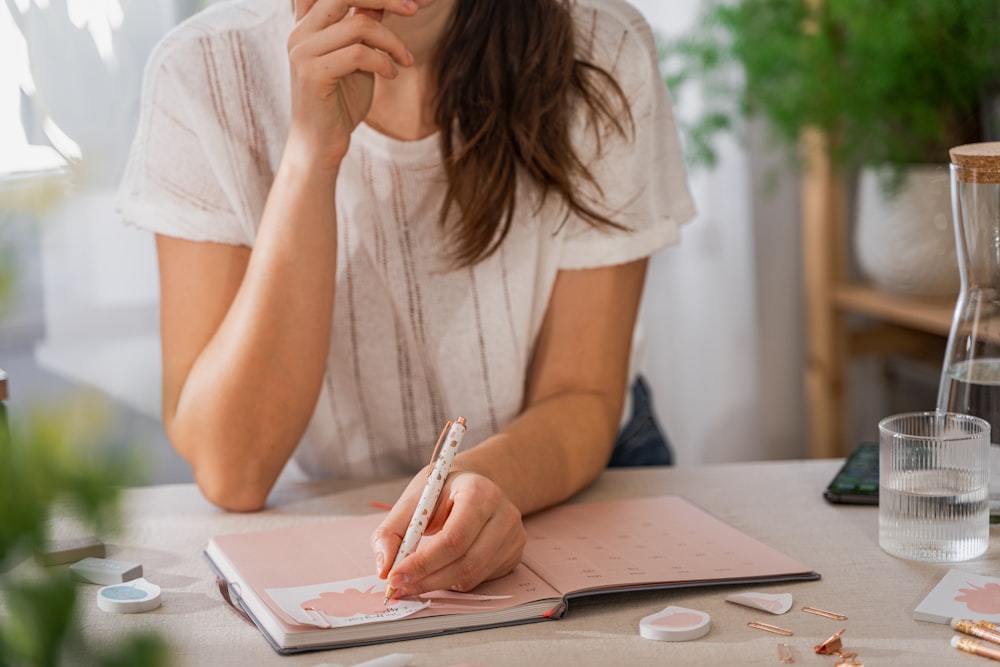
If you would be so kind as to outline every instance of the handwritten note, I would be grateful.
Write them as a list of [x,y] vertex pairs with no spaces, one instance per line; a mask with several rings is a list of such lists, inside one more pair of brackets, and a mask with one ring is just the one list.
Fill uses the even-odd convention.
[[385,581],[373,575],[360,578],[295,587],[266,589],[267,594],[290,616],[303,625],[313,625],[319,627],[341,627],[392,620],[408,616],[429,606],[429,602],[405,599],[401,600],[391,600],[384,605]]

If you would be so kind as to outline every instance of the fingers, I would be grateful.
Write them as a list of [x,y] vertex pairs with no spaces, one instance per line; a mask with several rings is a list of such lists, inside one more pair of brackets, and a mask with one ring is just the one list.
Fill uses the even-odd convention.
[[355,7],[353,10],[353,14],[359,14],[367,16],[371,18],[376,21],[380,22],[384,16],[384,10],[378,10],[359,8]]
[[293,5],[295,13],[295,17],[296,21],[300,21],[307,13],[316,2],[318,0],[293,0]]
[[305,69],[309,63],[315,63],[327,76],[342,77],[353,71],[364,71],[391,78],[397,73],[396,65],[407,67],[413,63],[413,57],[399,37],[372,15],[380,12],[371,11],[344,13],[337,21],[328,24],[318,21],[305,20],[296,25],[289,39],[289,58],[299,68]]
[[398,500],[394,503],[387,516],[373,533],[370,542],[375,555],[377,573],[379,577],[384,578],[388,575],[400,546],[419,498],[427,479],[426,468],[415,476]]
[[498,521],[494,516],[483,526],[483,530],[468,544],[468,534],[456,533],[447,528],[429,537],[417,552],[405,560],[389,577],[389,584],[396,590],[399,597],[411,596],[434,590],[447,589],[466,593],[483,582],[503,576],[513,570],[520,561],[525,541],[522,532],[515,530],[514,522]]
[[307,19],[320,27],[334,23],[344,18],[352,8],[358,13],[369,14],[372,18],[381,19],[382,13],[386,11],[405,16],[409,16],[416,12],[419,6],[415,0],[294,0],[296,22]]
[[355,72],[377,74],[385,78],[394,78],[398,73],[398,68],[393,59],[382,52],[361,44],[355,44],[343,48],[334,53],[327,54],[317,58],[312,61],[317,68],[316,77],[326,76],[333,79],[339,79]]
[[398,528],[388,517],[374,532],[371,539],[371,544],[375,557],[377,576],[383,579],[387,577],[402,541]]
[[438,533],[425,536],[416,552],[405,559],[390,573],[388,583],[403,597],[439,589],[468,591],[484,581],[507,574],[520,562],[526,538],[520,514],[501,491],[490,481],[475,475],[463,474],[461,480],[449,481],[452,486],[451,498],[445,498],[437,513],[445,513],[444,525]]

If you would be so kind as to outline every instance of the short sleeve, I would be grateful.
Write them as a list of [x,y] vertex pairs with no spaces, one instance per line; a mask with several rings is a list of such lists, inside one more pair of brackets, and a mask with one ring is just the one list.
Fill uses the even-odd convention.
[[161,234],[193,240],[252,246],[270,180],[270,172],[253,132],[254,117],[248,113],[247,94],[253,88],[239,79],[247,68],[238,66],[245,55],[225,39],[184,23],[155,48],[146,67],[139,123],[118,194],[118,209],[126,223]]
[[596,139],[593,128],[582,123],[577,127],[577,144],[596,183],[584,185],[584,194],[598,211],[625,227],[624,231],[602,226],[596,227],[573,215],[564,223],[565,238],[559,268],[568,269],[589,268],[619,264],[642,258],[679,241],[680,227],[694,216],[695,210],[689,189],[669,93],[659,71],[653,34],[646,20],[630,6],[613,1],[600,3],[600,9],[590,8],[582,1],[577,10],[581,38],[589,45],[590,57],[617,81],[629,103],[633,123],[624,122],[625,134],[605,130],[600,140]]

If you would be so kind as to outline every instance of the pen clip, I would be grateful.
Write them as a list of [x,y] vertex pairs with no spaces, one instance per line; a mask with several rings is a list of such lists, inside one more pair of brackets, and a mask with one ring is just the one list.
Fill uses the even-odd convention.
[[445,425],[436,443],[430,459],[427,477],[429,478],[432,474],[434,462],[438,455],[442,444],[449,430],[454,422],[448,421]]

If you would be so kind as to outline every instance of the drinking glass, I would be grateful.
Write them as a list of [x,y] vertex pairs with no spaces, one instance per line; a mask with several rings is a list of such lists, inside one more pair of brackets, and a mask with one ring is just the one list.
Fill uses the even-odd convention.
[[986,420],[971,415],[931,411],[906,413],[886,417],[879,424],[880,442],[879,543],[886,552],[907,559],[934,561],[963,561],[982,555],[987,549],[989,541],[989,510],[988,499],[989,477],[990,425]]

